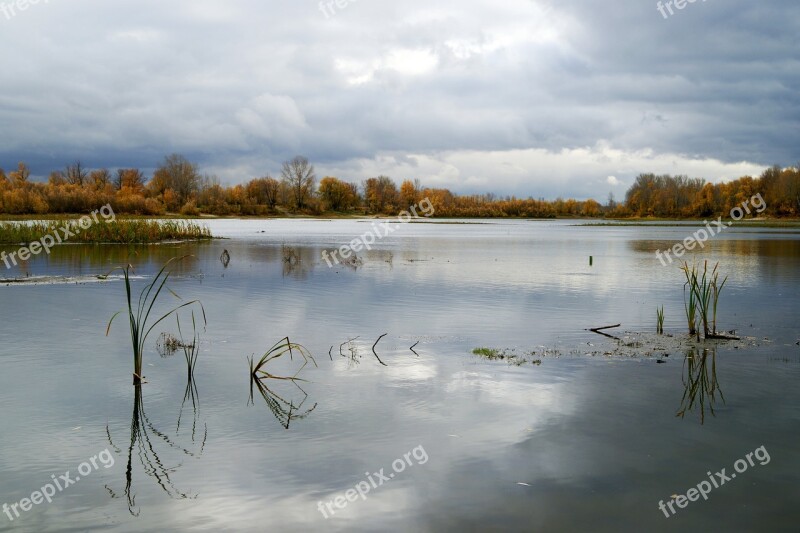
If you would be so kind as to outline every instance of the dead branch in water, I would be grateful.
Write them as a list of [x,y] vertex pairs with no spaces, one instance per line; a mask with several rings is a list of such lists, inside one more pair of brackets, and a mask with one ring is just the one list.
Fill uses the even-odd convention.
[[375,350],[375,348],[382,338],[383,338],[389,334],[385,333],[378,338],[372,348],[373,353],[381,364],[384,366],[388,366],[382,361],[378,355]]
[[419,355],[414,349],[420,342],[421,341],[417,341],[415,344],[410,347],[410,349],[418,358],[419,356]]
[[346,343],[347,344],[351,343],[356,340],[360,338],[361,337],[356,337],[352,339],[350,339],[346,341],[340,345],[340,355],[343,357],[347,357],[343,354],[342,349]]
[[616,340],[620,340],[619,338],[605,333],[602,331],[606,330],[620,327],[622,324],[613,325],[589,329],[588,331],[602,335]]

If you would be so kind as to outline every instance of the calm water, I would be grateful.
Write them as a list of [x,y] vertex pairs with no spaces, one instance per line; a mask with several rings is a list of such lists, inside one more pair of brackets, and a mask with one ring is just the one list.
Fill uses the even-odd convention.
[[[798,522],[800,407],[800,333],[797,329],[800,288],[800,235],[774,230],[730,229],[697,256],[719,262],[730,278],[722,297],[719,325],[750,339],[710,348],[706,355],[668,346],[651,357],[605,356],[617,343],[584,330],[621,322],[620,332],[654,331],[656,306],[665,305],[668,332],[683,335],[682,273],[659,263],[653,254],[690,234],[687,228],[627,227],[580,227],[566,221],[404,225],[361,256],[364,266],[328,268],[320,255],[365,233],[373,221],[222,221],[209,222],[214,234],[227,238],[208,244],[172,244],[139,247],[67,245],[0,276],[41,279],[47,283],[0,286],[0,451],[0,503],[15,504],[68,471],[74,479],[80,464],[98,456],[89,475],[12,521],[0,513],[1,531],[673,531],[796,531]],[[208,318],[193,386],[187,386],[184,356],[161,357],[155,348],[159,332],[177,332],[173,319],[156,328],[145,355],[146,384],[138,395],[131,385],[132,360],[128,329],[121,319],[105,337],[107,319],[126,304],[122,281],[98,282],[94,277],[128,261],[135,265],[137,293],[169,257],[194,254],[180,265],[168,286],[184,300],[202,299]],[[251,394],[248,363],[286,335],[309,349],[317,361],[301,370],[302,382],[267,380]],[[763,445],[769,456],[702,498],[667,519],[657,505],[709,479],[706,472],[734,471],[734,463]],[[538,353],[541,365],[487,361],[471,354],[476,346]],[[273,376],[293,376],[302,363],[284,356],[269,365]],[[370,488],[364,499],[347,502],[347,490],[357,486]],[[281,251],[284,243],[293,247],[301,261],[286,265]],[[218,258],[225,248],[232,258],[226,269]],[[160,308],[180,302],[168,294]],[[397,459],[406,466],[391,479]],[[380,469],[389,480],[375,487]]]

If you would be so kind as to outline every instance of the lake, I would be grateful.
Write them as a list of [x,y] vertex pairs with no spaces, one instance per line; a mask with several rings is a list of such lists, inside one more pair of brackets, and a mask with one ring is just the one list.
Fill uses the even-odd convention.
[[[373,226],[374,220],[292,220],[209,220],[215,242],[142,246],[64,245],[0,275],[35,282],[0,285],[0,406],[0,504],[12,505],[59,481],[52,500],[0,514],[0,531],[656,531],[795,531],[800,514],[794,502],[800,477],[800,419],[798,301],[800,294],[800,234],[788,230],[729,228],[693,256],[716,263],[729,278],[721,297],[717,324],[742,340],[692,343],[687,334],[681,270],[659,263],[654,253],[686,238],[695,226],[584,227],[577,221],[431,221],[403,224],[359,255],[362,265],[328,267],[321,254],[356,239]],[[198,298],[207,312],[193,381],[189,384],[183,352],[159,354],[160,333],[178,334],[173,317],[159,324],[147,341],[142,388],[132,387],[133,360],[126,315],[116,319],[107,337],[108,319],[126,306],[124,282],[96,277],[131,262],[136,295],[170,257],[189,255],[175,267],[166,290],[156,306],[159,311]],[[268,362],[270,377],[251,384],[248,357],[259,358],[285,336],[309,350],[312,360],[295,351]],[[664,305],[667,337],[655,336],[657,308]],[[614,324],[613,339],[586,330]],[[182,333],[191,338],[191,317],[181,314]],[[504,357],[491,360],[472,353],[477,347]],[[688,503],[679,496],[714,486]],[[231,257],[226,267],[219,258],[225,249]]]

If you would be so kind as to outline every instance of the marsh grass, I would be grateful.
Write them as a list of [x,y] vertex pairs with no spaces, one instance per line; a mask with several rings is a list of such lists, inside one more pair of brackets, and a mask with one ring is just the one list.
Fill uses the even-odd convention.
[[689,289],[689,301],[686,306],[690,329],[690,334],[694,334],[692,326],[696,319],[694,315],[699,309],[699,318],[702,323],[704,332],[706,338],[717,335],[716,322],[719,297],[727,281],[727,275],[720,284],[719,279],[719,263],[717,263],[709,273],[708,261],[704,261],[702,273],[696,263],[690,267],[687,261],[681,268],[685,275],[687,280],[683,290]]
[[177,326],[180,338],[179,344],[184,354],[187,366],[187,375],[189,382],[192,382],[194,378],[194,371],[199,354],[200,346],[200,337],[197,331],[197,326],[194,312],[192,311],[191,316],[192,322],[193,334],[191,344],[184,341],[183,335],[180,322],[180,317],[176,315]]
[[[303,412],[301,410],[308,398],[308,395],[298,382],[305,381],[297,377],[310,361],[317,367],[317,363],[314,358],[306,348],[290,341],[289,337],[285,337],[272,346],[256,364],[253,357],[249,358],[250,372],[250,395],[249,404],[254,405],[254,390],[258,390],[268,406],[273,415],[286,430],[293,420],[303,419],[317,407],[316,403],[310,408]],[[268,364],[282,357],[288,353],[292,360],[296,352],[305,361],[292,377],[280,377],[272,374],[265,369]],[[273,389],[282,385],[288,387],[294,386],[303,396],[302,400],[297,403],[292,399],[288,400],[284,398],[287,394],[280,395]]]
[[[169,268],[174,262],[179,262],[189,256],[171,259],[164,265],[151,282],[144,286],[139,295],[138,301],[134,307],[130,275],[133,268],[130,264],[125,267],[119,267],[111,271],[121,270],[124,277],[128,310],[129,326],[134,359],[134,385],[139,385],[143,380],[142,372],[143,354],[146,341],[153,329],[166,318],[175,314],[181,309],[195,305],[199,307],[202,312],[203,324],[207,323],[204,307],[199,300],[193,300],[182,304],[170,310],[151,323],[150,318],[152,311],[172,272]],[[125,311],[116,312],[110,319],[107,327],[106,336],[108,336],[114,319]],[[180,299],[175,293],[167,289],[172,294]]]
[[657,308],[657,333],[660,335],[664,333],[664,319],[665,317],[664,308],[662,304],[661,308]]
[[93,224],[86,229],[81,228],[76,220],[21,223],[13,222],[0,222],[0,244],[25,244],[40,240],[47,235],[63,235],[62,229],[66,224],[74,235],[68,238],[69,242],[76,243],[142,244],[176,240],[206,240],[214,238],[207,226],[184,220],[134,220],[126,219],[106,222],[102,220]]
[[[285,337],[272,346],[261,358],[256,364],[253,357],[249,358],[251,376],[257,379],[261,377],[265,377],[273,379],[296,380],[301,371],[305,368],[310,360],[316,366],[318,366],[314,358],[306,348],[301,345],[291,342],[289,337]],[[283,356],[288,353],[291,360],[296,352],[304,361],[302,365],[292,377],[277,377],[266,371],[267,364]]]

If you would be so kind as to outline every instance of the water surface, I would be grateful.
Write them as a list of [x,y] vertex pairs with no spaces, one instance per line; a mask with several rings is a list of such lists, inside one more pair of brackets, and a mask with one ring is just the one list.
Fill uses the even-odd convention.
[[[790,231],[734,228],[710,242],[695,258],[717,262],[730,277],[723,294],[718,323],[746,339],[693,351],[672,344],[652,355],[607,355],[618,343],[584,330],[621,322],[618,332],[653,332],[657,306],[665,305],[668,334],[684,334],[682,272],[660,264],[653,254],[690,235],[686,227],[580,227],[569,221],[492,221],[405,224],[362,254],[363,266],[329,268],[320,256],[370,230],[372,220],[217,220],[209,222],[217,242],[142,246],[66,245],[0,276],[50,282],[0,285],[0,405],[0,503],[12,504],[107,448],[114,454],[114,466],[100,469],[12,522],[0,514],[0,531],[265,531],[546,531],[793,530],[800,515],[791,500],[797,492],[800,353],[797,326],[800,267],[800,238]],[[187,255],[168,286],[185,301],[201,298],[208,318],[193,386],[188,387],[183,356],[160,357],[153,334],[145,358],[146,383],[138,394],[131,385],[132,357],[126,324],[121,319],[105,337],[107,319],[125,305],[123,282],[95,278],[128,261],[135,266],[134,291],[138,291],[170,257]],[[317,360],[301,371],[302,382],[271,380],[251,398],[248,362],[285,336],[307,347]],[[685,491],[763,445],[770,454],[769,464],[755,466],[667,520],[657,503]],[[317,507],[337,497],[416,448],[425,452],[401,473],[326,519]],[[520,367],[471,355],[476,346],[537,353]],[[274,376],[293,376],[301,362],[282,357],[270,366]],[[282,246],[291,246],[301,261],[286,264]],[[697,396],[681,417],[688,387]],[[232,256],[227,268],[219,260],[224,249]],[[155,331],[176,332],[173,320]],[[170,294],[161,307],[180,302]]]

